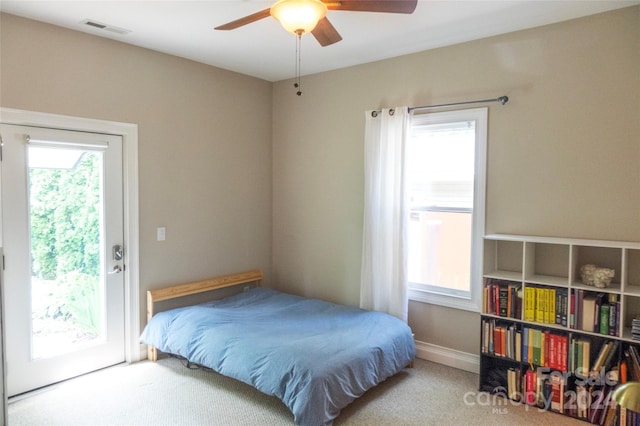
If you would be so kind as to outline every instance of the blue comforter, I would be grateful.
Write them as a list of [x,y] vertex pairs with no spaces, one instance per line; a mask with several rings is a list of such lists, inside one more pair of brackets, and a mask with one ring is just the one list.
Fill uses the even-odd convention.
[[164,352],[182,356],[193,362],[210,368],[219,373],[249,384],[266,394],[278,397],[292,412],[297,426],[330,425],[344,407],[367,390],[406,367],[415,357],[415,347],[411,332],[405,323],[389,315],[282,293],[266,288],[257,288],[225,299],[159,313],[154,316],[143,331],[141,342],[155,347]]

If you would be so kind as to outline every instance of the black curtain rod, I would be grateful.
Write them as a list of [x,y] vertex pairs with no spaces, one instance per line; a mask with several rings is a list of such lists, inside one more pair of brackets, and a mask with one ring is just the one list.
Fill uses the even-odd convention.
[[[447,107],[463,105],[483,103],[499,102],[503,105],[507,103],[509,99],[508,96],[504,95],[494,99],[488,99],[471,101],[467,101],[454,103],[442,104],[426,106],[410,107],[409,112],[413,111],[431,109]],[[375,117],[382,111],[380,110],[372,111],[372,116]]]

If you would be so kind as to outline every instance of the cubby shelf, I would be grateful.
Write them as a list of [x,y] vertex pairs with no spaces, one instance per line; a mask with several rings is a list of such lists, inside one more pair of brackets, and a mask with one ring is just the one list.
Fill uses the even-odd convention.
[[[511,395],[512,374],[517,375],[518,390],[525,394],[525,377],[534,366],[543,367],[547,375],[541,375],[541,369],[536,369],[538,379],[549,385],[558,378],[548,374],[549,366],[532,363],[524,354],[531,342],[525,342],[524,334],[534,334],[543,341],[541,350],[554,358],[552,364],[559,365],[559,359],[568,366],[585,365],[591,368],[599,365],[601,354],[612,353],[606,360],[606,384],[599,386],[597,382],[584,391],[581,381],[584,377],[576,371],[564,372],[561,384],[561,403],[549,401],[547,408],[591,422],[604,422],[608,407],[592,405],[575,408],[564,408],[565,392],[586,392],[589,396],[595,389],[608,394],[623,374],[622,365],[633,361],[630,351],[637,354],[640,350],[640,340],[634,340],[631,331],[632,318],[640,317],[640,243],[630,242],[494,234],[485,236],[483,270],[483,309],[481,325],[480,390]],[[606,289],[582,284],[580,269],[585,263],[615,270],[615,277]],[[628,370],[629,380],[640,380],[640,366],[636,373],[631,366]],[[506,339],[499,343],[501,353],[494,353],[497,343],[493,339]],[[599,377],[597,372],[590,372],[591,377]]]

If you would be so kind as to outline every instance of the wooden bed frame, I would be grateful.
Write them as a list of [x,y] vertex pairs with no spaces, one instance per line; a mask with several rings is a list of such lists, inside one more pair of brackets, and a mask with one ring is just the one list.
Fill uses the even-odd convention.
[[[200,293],[247,283],[254,283],[260,287],[263,276],[262,270],[256,269],[249,271],[227,275],[200,281],[177,285],[160,289],[152,290],[147,291],[147,322],[151,319],[154,314],[155,303]],[[152,361],[157,361],[157,348],[148,345],[147,354],[148,359]]]

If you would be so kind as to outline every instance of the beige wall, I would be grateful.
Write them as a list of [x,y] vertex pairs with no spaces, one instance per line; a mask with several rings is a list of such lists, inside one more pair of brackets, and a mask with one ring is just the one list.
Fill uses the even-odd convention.
[[[1,18],[0,59],[0,105],[4,107],[139,124],[139,158],[140,252],[141,322],[146,323],[144,303],[146,289],[258,267],[270,275],[271,251],[271,83],[171,56],[62,28],[3,14]],[[156,228],[160,226],[166,226],[167,237],[165,242],[156,242]]]
[[[358,304],[362,231],[364,110],[400,105],[417,106],[509,95],[508,105],[490,104],[489,119],[487,204],[486,227],[491,232],[640,241],[640,6],[595,16],[316,75],[303,77],[304,95],[296,97],[289,81],[275,83],[273,95],[273,277],[282,289],[351,304]],[[477,354],[479,343],[479,314],[411,302],[408,318],[418,340]]]

